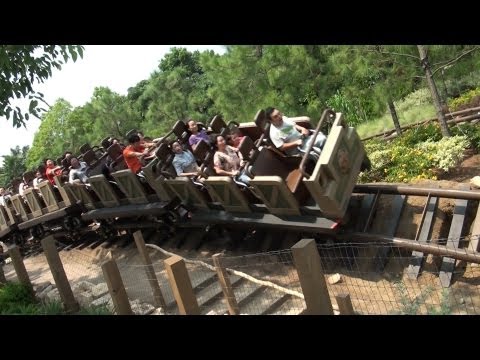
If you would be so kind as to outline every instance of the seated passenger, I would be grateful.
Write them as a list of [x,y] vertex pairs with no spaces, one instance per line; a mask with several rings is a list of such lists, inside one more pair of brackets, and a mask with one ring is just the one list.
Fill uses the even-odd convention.
[[191,119],[187,121],[187,123],[189,130],[191,134],[189,138],[189,143],[193,150],[194,150],[197,144],[202,140],[203,140],[209,144],[210,144],[210,140],[205,129],[198,131],[198,126],[195,120]]
[[87,173],[88,167],[86,163],[82,161],[81,163],[76,157],[71,157],[70,161],[71,165],[71,168],[69,174],[69,183],[72,184],[79,184],[74,181],[77,179],[83,184],[87,184],[88,182],[88,178]]
[[24,194],[24,190],[28,189],[29,187],[25,179],[25,177],[23,177],[22,180],[19,185],[18,190],[18,195],[19,193],[22,197]]
[[237,153],[233,147],[226,144],[224,137],[220,135],[216,135],[215,139],[217,150],[214,155],[214,165],[215,171],[217,175],[222,175],[231,176],[248,185],[250,181],[250,179],[245,173],[240,171],[241,164],[241,160]]
[[46,176],[47,178],[54,187],[55,185],[54,177],[62,174],[62,167],[60,166],[56,166],[54,161],[50,159],[46,159]]
[[155,146],[155,143],[149,138],[145,138],[145,137],[143,133],[144,132],[138,131],[137,134],[139,136],[141,145],[147,148]]
[[33,181],[33,188],[37,190],[39,190],[38,184],[42,182],[42,181],[46,181],[45,168],[44,166],[39,166],[37,170],[35,175],[36,175],[35,179]]
[[175,154],[172,164],[173,165],[178,176],[186,176],[190,177],[199,175],[200,168],[197,163],[192,153],[188,150],[183,149],[179,142],[174,142],[172,145],[172,149]]
[[230,145],[238,149],[242,140],[243,140],[245,136],[243,136],[239,128],[235,127],[236,128],[232,129],[230,137]]
[[141,144],[141,140],[137,133],[129,136],[128,140],[129,144],[123,151],[123,155],[126,163],[128,167],[134,174],[138,174],[143,175],[141,172],[142,165],[142,161],[149,153]]
[[[304,116],[302,117],[289,118],[283,115],[278,109],[272,107],[266,109],[266,115],[271,124],[270,129],[270,139],[277,148],[283,151],[288,155],[297,155],[305,152],[306,149],[312,138],[309,130],[301,126],[295,124],[294,120],[309,120],[309,118]],[[326,136],[320,131],[315,139],[315,143],[312,149],[317,155],[317,159],[326,140]]]
[[2,187],[0,187],[0,205],[6,206],[5,205],[6,200],[10,198],[10,196],[6,190]]

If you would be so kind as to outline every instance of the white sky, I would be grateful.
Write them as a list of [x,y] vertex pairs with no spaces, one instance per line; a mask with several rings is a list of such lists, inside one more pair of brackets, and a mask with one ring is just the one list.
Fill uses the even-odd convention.
[[[69,102],[75,107],[83,105],[90,100],[95,87],[105,86],[122,95],[127,95],[127,89],[137,84],[141,80],[148,79],[151,73],[156,70],[160,61],[171,47],[185,47],[190,51],[211,49],[222,55],[225,51],[223,46],[213,45],[86,45],[84,52],[84,56],[75,62],[71,60],[59,70],[54,70],[52,76],[42,84],[34,84],[34,89],[43,93],[48,104],[53,105],[58,98],[63,98]],[[0,116],[0,157],[10,154],[10,147],[32,145],[34,135],[40,125],[40,121],[31,115],[30,120],[26,122],[27,129],[23,128],[16,129],[12,125],[12,117],[8,121]],[[21,106],[22,111],[28,110],[28,100],[25,106]],[[0,161],[3,165],[3,157]]]

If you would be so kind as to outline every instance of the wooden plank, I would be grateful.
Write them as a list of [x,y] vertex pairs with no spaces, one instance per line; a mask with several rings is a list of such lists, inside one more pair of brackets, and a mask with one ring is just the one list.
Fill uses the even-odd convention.
[[212,256],[213,261],[216,269],[219,280],[226,302],[227,302],[230,315],[239,315],[239,307],[234,294],[232,285],[229,274],[227,273],[226,269],[222,264],[220,257],[221,257],[221,253],[219,253]]
[[308,314],[313,315],[333,315],[333,310],[328,291],[316,243],[314,239],[302,239],[291,248],[295,265],[305,299]]
[[470,250],[478,252],[480,249],[479,250],[480,240],[479,242],[480,234],[480,207],[479,205],[477,211],[476,215],[473,226],[472,226],[470,243],[469,244],[469,248]]
[[[438,197],[432,197],[429,195],[424,211],[422,215],[422,221],[419,230],[418,235],[415,240],[417,240],[420,242],[426,243],[430,242],[431,234],[433,228],[433,224],[434,214],[437,207],[438,201]],[[408,278],[413,279],[417,279],[424,259],[424,253],[417,251],[413,251],[409,266],[405,270],[405,274]],[[436,184],[435,187],[439,187]]]
[[[406,197],[405,195],[395,195],[392,204],[392,209],[391,214],[384,219],[386,229],[385,236],[394,237],[399,223],[399,222],[404,205]],[[381,246],[378,250],[376,255],[374,259],[375,268],[377,272],[381,272],[384,270],[391,247],[389,246]]]
[[74,296],[69,282],[67,277],[61,260],[57,250],[54,237],[50,235],[42,240],[41,243],[45,256],[59,293],[64,306],[68,313],[74,313],[78,311],[80,307]]
[[[468,203],[468,200],[456,199],[454,211],[446,246],[452,248],[458,248],[460,237],[461,237]],[[439,279],[442,287],[449,287],[451,283],[452,278],[455,268],[456,260],[449,257],[444,257],[440,268]],[[460,184],[459,190],[466,190],[470,189],[469,184]]]
[[180,315],[199,315],[200,311],[198,303],[193,289],[192,284],[183,259],[176,255],[164,260],[165,267],[168,277],[169,282],[173,292],[179,311]]

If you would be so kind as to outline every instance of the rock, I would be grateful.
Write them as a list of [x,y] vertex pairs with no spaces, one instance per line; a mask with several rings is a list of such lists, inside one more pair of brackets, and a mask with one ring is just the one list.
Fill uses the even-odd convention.
[[142,303],[137,299],[130,302],[130,303],[132,310],[135,315],[146,315],[151,314],[154,310],[155,312],[155,308],[153,305],[146,303]]
[[45,297],[46,300],[52,302],[56,301],[60,302],[61,300],[61,298],[59,292],[57,288],[54,288],[54,289],[48,292]]
[[329,284],[336,284],[342,281],[342,278],[340,274],[336,273],[336,274],[329,276],[328,279]]
[[[107,293],[107,294],[93,301],[92,301],[91,305],[94,306],[98,306],[108,304],[109,300],[110,302],[111,300],[110,294]],[[113,302],[112,303],[113,305]]]
[[149,315],[165,315],[165,314],[164,310],[160,307],[158,308],[157,308]]
[[460,298],[459,300],[459,304],[465,304],[465,299],[464,298]]
[[206,315],[218,315],[214,310],[210,310]]
[[480,176],[476,176],[470,179],[470,183],[473,187],[478,188],[480,188]]
[[51,285],[52,284],[48,281],[38,284],[33,286],[35,292],[39,294],[40,293],[44,291],[47,287]]
[[91,293],[89,292],[85,292],[81,293],[75,294],[75,299],[77,300],[81,307],[87,307],[95,300]]
[[83,293],[92,291],[92,289],[95,285],[89,282],[85,281],[79,281],[72,286],[72,292],[75,294]]
[[108,287],[106,283],[100,283],[92,287],[91,292],[93,297],[96,298],[97,298],[107,293],[108,293]]

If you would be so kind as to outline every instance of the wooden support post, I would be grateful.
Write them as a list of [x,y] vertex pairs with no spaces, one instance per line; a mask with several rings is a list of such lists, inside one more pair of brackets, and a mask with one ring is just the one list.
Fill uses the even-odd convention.
[[338,294],[335,298],[337,302],[340,314],[341,315],[355,315],[350,297],[350,295],[345,293],[341,293],[343,294]]
[[101,267],[108,287],[109,293],[111,297],[117,314],[120,315],[132,315],[133,313],[131,307],[123,282],[117,265],[114,259],[110,259],[103,263]]
[[166,308],[166,304],[157,278],[155,272],[152,262],[146,248],[143,236],[140,229],[133,234],[135,241],[137,247],[141,257],[142,261],[145,266],[146,275],[153,292],[155,306],[159,307]]
[[212,256],[213,262],[216,269],[217,274],[224,296],[227,302],[229,314],[232,315],[239,315],[240,313],[239,307],[226,269],[222,266],[221,262],[221,258],[222,254],[219,253]]
[[69,313],[74,313],[79,311],[80,307],[74,296],[67,277],[56,246],[54,237],[51,235],[41,240],[41,244],[44,252],[51,272],[65,309]]
[[321,265],[320,258],[314,239],[302,239],[292,247],[292,251],[295,265],[298,273],[307,308],[305,313],[309,315],[333,315],[333,310],[323,272]]
[[200,310],[198,304],[186,267],[184,260],[180,257],[175,255],[169,258],[164,261],[170,285],[179,309],[180,314],[185,315],[200,315]]
[[30,280],[21,255],[19,249],[16,245],[11,246],[8,251],[8,252],[12,261],[18,280],[21,283],[27,285],[33,294],[33,287]]

